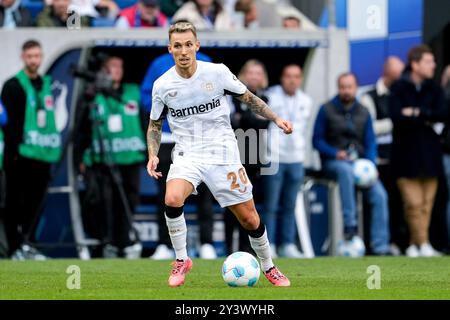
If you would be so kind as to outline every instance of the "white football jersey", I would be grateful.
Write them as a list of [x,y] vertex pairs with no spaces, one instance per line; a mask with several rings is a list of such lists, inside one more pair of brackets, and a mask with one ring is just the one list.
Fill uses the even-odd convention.
[[155,121],[166,115],[176,144],[173,153],[174,160],[179,157],[202,163],[215,164],[233,164],[240,163],[239,151],[235,135],[230,123],[230,107],[226,98],[226,94],[237,95],[243,95],[248,88],[224,65],[197,61],[197,69],[190,79],[181,78],[174,66],[154,82],[152,97],[152,108],[150,118]]

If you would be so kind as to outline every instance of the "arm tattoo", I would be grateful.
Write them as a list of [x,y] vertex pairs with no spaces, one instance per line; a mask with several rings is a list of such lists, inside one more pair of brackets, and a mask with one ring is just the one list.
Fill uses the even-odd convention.
[[161,140],[162,126],[163,120],[161,119],[155,121],[150,119],[150,121],[147,132],[147,137],[148,151],[149,157],[153,156],[157,156],[159,151]]
[[269,107],[264,101],[252,93],[248,90],[242,95],[237,97],[237,99],[246,104],[247,104],[251,111],[269,120],[273,121],[278,117]]

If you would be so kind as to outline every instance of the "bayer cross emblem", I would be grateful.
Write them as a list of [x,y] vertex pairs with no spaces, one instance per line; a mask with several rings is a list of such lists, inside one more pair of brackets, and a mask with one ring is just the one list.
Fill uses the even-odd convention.
[[213,83],[209,82],[204,84],[204,89],[207,91],[213,91],[214,87]]

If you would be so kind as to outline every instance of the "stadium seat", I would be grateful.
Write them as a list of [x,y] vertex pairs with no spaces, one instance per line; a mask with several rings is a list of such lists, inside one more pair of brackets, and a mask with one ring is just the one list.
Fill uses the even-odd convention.
[[[307,195],[315,184],[320,184],[326,186],[328,191],[328,204],[329,228],[330,226],[329,235],[329,255],[337,255],[337,244],[343,237],[343,218],[339,190],[339,185],[333,180],[325,177],[322,171],[319,171],[307,169],[305,172],[305,180],[303,188],[305,194]],[[358,222],[358,228],[361,238],[363,238],[363,217],[362,208],[363,198],[361,190],[357,187],[356,192],[356,199]]]
[[117,0],[115,1],[117,5],[118,5],[120,9],[124,9],[125,8],[133,5],[136,4],[137,0]]
[[94,27],[114,27],[115,25],[115,19],[112,19],[103,17],[100,17],[92,19],[91,26]]
[[32,16],[33,20],[35,20],[38,14],[42,11],[44,7],[44,3],[43,0],[22,0],[21,3],[23,7],[29,10]]

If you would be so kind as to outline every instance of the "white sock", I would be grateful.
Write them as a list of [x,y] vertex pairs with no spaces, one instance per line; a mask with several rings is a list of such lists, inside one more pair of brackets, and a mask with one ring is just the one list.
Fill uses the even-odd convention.
[[265,230],[263,235],[259,238],[254,238],[250,236],[249,235],[250,244],[253,249],[260,260],[262,269],[265,272],[274,266],[271,255],[270,246],[269,240],[268,239],[266,230]]
[[184,216],[184,212],[178,217],[173,219],[169,218],[165,215],[167,227],[168,227],[168,231],[170,236],[172,245],[175,251],[176,259],[181,260],[185,260],[188,258],[187,251],[187,229],[186,222]]

